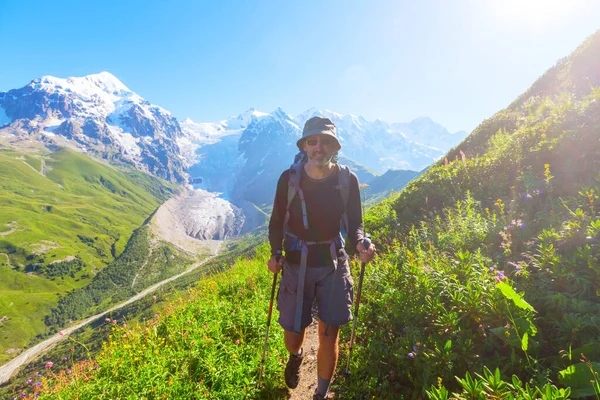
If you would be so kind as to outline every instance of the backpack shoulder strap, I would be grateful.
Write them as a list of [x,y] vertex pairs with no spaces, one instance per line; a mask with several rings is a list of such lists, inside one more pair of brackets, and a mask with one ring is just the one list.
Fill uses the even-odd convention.
[[304,162],[298,162],[290,166],[288,180],[288,190],[286,212],[283,229],[285,233],[288,227],[291,205],[296,195],[300,196],[303,218],[304,229],[308,229],[308,225],[306,205],[302,189],[300,184]]

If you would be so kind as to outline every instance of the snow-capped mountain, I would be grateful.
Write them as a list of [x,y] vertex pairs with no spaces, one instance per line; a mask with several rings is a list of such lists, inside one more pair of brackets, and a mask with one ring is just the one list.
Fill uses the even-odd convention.
[[328,110],[319,110],[314,107],[297,116],[296,120],[299,126],[303,126],[308,118],[318,115],[330,118],[336,125],[337,130],[342,147],[340,154],[380,173],[384,172],[390,169],[402,169],[418,171],[430,165],[442,156],[452,147],[456,145],[466,137],[467,133],[463,131],[452,134],[442,126],[427,118],[419,118],[407,123],[400,123],[390,124],[381,120],[370,121],[360,116],[344,115]]
[[47,76],[34,80],[23,88],[0,92],[0,144],[42,144],[51,149],[66,146],[118,163],[126,163],[171,181],[185,182],[189,176],[197,187],[214,192],[219,192],[243,210],[246,219],[245,230],[261,224],[266,216],[258,210],[271,205],[277,180],[283,170],[289,167],[298,151],[296,144],[306,120],[315,115],[328,116],[336,124],[342,148],[340,155],[341,162],[349,164],[365,184],[390,169],[419,171],[430,165],[467,136],[466,132],[451,133],[429,118],[419,118],[407,123],[390,124],[381,120],[370,121],[360,116],[344,115],[328,110],[309,109],[295,118],[279,108],[269,114],[251,109],[237,116],[215,122],[196,123],[188,118],[179,122],[168,111],[145,100],[108,72],[64,79]]
[[[213,138],[220,141],[198,146],[196,154],[198,162],[189,168],[190,176],[202,178],[202,182],[198,186],[205,190],[222,192],[238,206],[247,201],[258,206],[269,205],[273,197],[277,179],[283,170],[289,167],[298,151],[296,141],[300,138],[305,121],[316,114],[331,118],[337,126],[339,139],[342,144],[339,161],[353,166],[353,170],[359,174],[361,182],[366,183],[389,169],[419,171],[430,165],[466,136],[465,132],[450,133],[440,125],[426,118],[421,118],[406,124],[389,124],[381,120],[371,121],[351,115],[343,115],[327,110],[310,109],[294,118],[280,109],[268,114],[254,112],[244,130],[222,128]],[[416,142],[411,138],[418,138],[426,143]],[[395,186],[386,189],[400,189]]]
[[214,123],[197,123],[188,118],[180,123],[181,129],[184,135],[177,140],[179,146],[188,167],[199,161],[198,148],[219,142],[223,137],[233,135],[240,134],[246,128],[253,117],[259,118],[268,114],[259,112],[251,108],[246,112],[234,117]]
[[112,161],[129,163],[140,169],[172,181],[185,181],[184,161],[176,141],[185,136],[175,118],[166,110],[150,103],[130,90],[109,72],[103,72],[98,74],[64,79],[48,76],[34,80],[25,87],[0,93],[0,136],[13,135],[12,140],[33,140],[42,142],[49,146],[66,146],[95,154]]

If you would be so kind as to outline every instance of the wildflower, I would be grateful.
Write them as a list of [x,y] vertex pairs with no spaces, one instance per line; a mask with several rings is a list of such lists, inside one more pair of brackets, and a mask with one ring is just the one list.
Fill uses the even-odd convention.
[[528,200],[533,198],[534,197],[530,194],[528,192],[525,196],[526,200],[527,198]]
[[111,319],[107,317],[105,318],[105,322],[110,323],[111,321]]
[[53,362],[49,361],[51,362],[47,362],[45,366],[46,369],[49,369],[53,367]]
[[415,351],[416,352],[418,348],[415,344],[413,347],[413,351]]
[[538,195],[539,197],[542,193],[543,195],[543,190],[541,189],[536,189],[538,190],[534,190],[534,194]]
[[238,345],[240,344],[240,340],[238,340],[240,339],[236,340],[235,344]]
[[124,328],[126,328],[127,325],[125,324],[127,323],[123,323],[122,326]]
[[26,395],[26,393],[22,393],[21,392],[20,397],[25,397]]
[[497,271],[497,276],[496,274],[495,278],[494,278],[497,283],[501,282],[505,277],[505,275],[503,271]]
[[29,385],[34,381],[32,380],[34,379],[30,378],[26,380],[26,384]]
[[519,220],[519,222],[517,226],[521,229],[525,228],[526,226],[527,225],[523,222]]
[[412,353],[408,353],[408,357],[412,359],[416,358],[415,357],[415,354],[411,352]]
[[65,357],[64,356],[63,361],[67,361],[68,359],[69,358]]
[[157,296],[155,295],[152,296],[154,302],[156,302],[157,298]]
[[112,321],[113,325],[116,325],[117,324],[117,320],[116,319]]
[[39,387],[43,386],[42,385],[42,382],[38,382],[40,381],[36,382],[35,381],[34,386]]
[[59,331],[59,335],[62,336],[64,336],[64,331],[60,330],[62,331]]
[[72,370],[70,369],[68,369],[67,372],[68,375],[72,374]]

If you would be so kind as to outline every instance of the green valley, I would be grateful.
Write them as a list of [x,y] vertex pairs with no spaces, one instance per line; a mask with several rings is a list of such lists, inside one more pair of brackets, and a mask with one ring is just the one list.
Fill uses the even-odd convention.
[[65,149],[54,152],[35,153],[18,152],[8,149],[0,149],[0,269],[2,277],[0,284],[0,326],[1,332],[0,361],[5,361],[13,357],[35,337],[50,332],[43,320],[58,303],[60,297],[67,293],[87,286],[95,276],[122,254],[134,230],[140,227],[163,201],[176,192],[176,186],[133,169],[121,170],[95,161],[84,155]]

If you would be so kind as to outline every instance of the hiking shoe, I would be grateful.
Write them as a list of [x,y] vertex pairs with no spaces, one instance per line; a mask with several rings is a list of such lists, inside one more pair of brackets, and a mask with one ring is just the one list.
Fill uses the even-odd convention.
[[324,400],[328,399],[328,396],[326,396],[324,397],[316,393],[313,396],[313,400]]
[[285,382],[287,386],[291,389],[297,388],[299,382],[300,376],[299,377],[300,368],[303,358],[303,350],[300,355],[292,355],[291,353],[284,372]]

